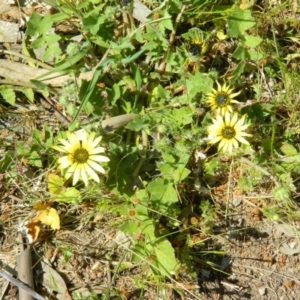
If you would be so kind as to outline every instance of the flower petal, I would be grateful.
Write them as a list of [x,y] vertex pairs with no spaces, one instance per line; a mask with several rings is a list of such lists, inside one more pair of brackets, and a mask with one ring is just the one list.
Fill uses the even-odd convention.
[[[80,142],[76,134],[68,132],[66,133],[67,135],[67,137],[70,142],[70,146],[71,144],[70,148],[80,148]],[[64,140],[59,141],[62,143],[63,143],[63,141],[67,142]]]
[[87,135],[86,131],[85,131],[81,133],[82,143],[82,148],[84,148],[88,150],[89,151],[92,147],[92,142],[94,138],[95,134],[95,132],[93,132],[88,135]]
[[58,160],[58,164],[59,163],[61,168],[64,169],[65,169],[72,165],[73,163],[73,161],[69,159],[69,156],[62,156],[64,157],[60,157]]
[[73,180],[72,184],[73,186],[77,184],[76,183],[79,181],[81,174],[81,165],[77,163],[76,166],[76,167],[73,173]]
[[89,161],[90,160],[97,162],[109,162],[110,160],[108,157],[100,155],[92,155],[89,157]]
[[238,114],[236,113],[235,112],[232,116],[230,123],[230,127],[231,125],[234,129],[234,125],[237,123],[238,119]]
[[92,143],[93,148],[97,148],[96,147],[100,142],[102,140],[102,136],[100,136],[96,138]]
[[98,177],[97,173],[87,164],[84,165],[85,169],[85,170],[90,177],[97,182],[100,182],[99,175]]
[[86,187],[87,185],[88,187],[88,178],[86,170],[86,164],[81,164],[80,166],[81,174],[80,172],[81,178],[83,181]]
[[91,161],[88,161],[89,166],[93,168],[95,170],[99,172],[104,174],[106,173],[103,167],[93,161],[89,160]]
[[248,141],[241,136],[237,136],[236,139],[240,142],[244,144],[250,145]]
[[96,154],[103,153],[105,152],[105,148],[103,147],[98,147],[96,148],[92,148],[89,152],[90,155]]

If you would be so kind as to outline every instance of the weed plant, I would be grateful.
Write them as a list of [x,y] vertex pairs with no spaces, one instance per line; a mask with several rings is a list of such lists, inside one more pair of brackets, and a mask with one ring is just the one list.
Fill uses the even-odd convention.
[[[36,188],[38,180],[44,183],[39,194],[45,200],[51,200],[50,204],[42,207],[42,217],[34,220],[37,227],[41,223],[56,229],[58,212],[51,207],[88,205],[93,214],[110,213],[109,225],[130,236],[130,245],[125,250],[132,263],[140,266],[144,280],[175,282],[184,273],[196,278],[200,265],[221,271],[211,260],[212,256],[224,256],[222,249],[210,249],[207,242],[221,232],[215,228],[218,222],[226,229],[229,224],[228,205],[237,189],[246,194],[267,193],[270,197],[262,201],[261,214],[269,221],[291,222],[300,218],[298,205],[300,148],[298,115],[299,107],[299,14],[288,0],[277,5],[274,1],[234,1],[208,0],[143,2],[150,12],[138,1],[67,1],[57,0],[52,2],[52,13],[42,14],[34,11],[28,20],[22,45],[24,54],[33,57],[36,50],[43,48],[41,61],[53,67],[47,75],[58,72],[69,77],[58,90],[43,82],[43,76],[30,81],[34,88],[17,87],[3,81],[0,90],[2,112],[16,112],[21,98],[23,107],[38,106],[37,97],[57,97],[57,106],[69,121],[68,125],[60,124],[55,128],[46,122],[33,129],[28,138],[16,141],[14,146],[3,139],[0,166],[2,184],[8,189],[14,182],[20,187],[29,206],[42,199],[28,192]],[[57,161],[62,155],[56,151],[59,143],[78,130],[102,137],[100,145],[109,159],[102,159],[100,181],[89,171],[75,170],[78,160],[69,158],[75,165],[68,175]],[[33,179],[25,180],[17,170],[17,164],[34,172]],[[219,200],[217,188],[223,184],[227,187],[225,199]],[[84,149],[84,142],[78,142],[77,147]],[[64,25],[68,30],[60,31]]]

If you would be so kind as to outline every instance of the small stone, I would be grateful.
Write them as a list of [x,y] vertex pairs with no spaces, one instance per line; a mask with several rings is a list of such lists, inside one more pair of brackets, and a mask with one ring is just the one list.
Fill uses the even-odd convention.
[[265,295],[266,291],[266,287],[264,286],[263,286],[259,288],[258,291],[260,295]]

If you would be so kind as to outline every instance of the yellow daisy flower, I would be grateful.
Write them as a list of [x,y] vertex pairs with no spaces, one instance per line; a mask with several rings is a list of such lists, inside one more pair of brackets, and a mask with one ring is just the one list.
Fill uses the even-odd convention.
[[235,97],[240,94],[240,92],[234,93],[232,93],[233,89],[228,85],[224,84],[222,87],[217,81],[218,88],[216,90],[212,88],[212,93],[207,93],[206,96],[207,97],[206,101],[210,106],[212,110],[216,110],[216,114],[223,114],[228,111],[232,113],[232,108],[230,104],[233,103],[239,103],[239,102],[233,99]]
[[80,179],[84,182],[86,187],[88,184],[88,177],[90,177],[96,181],[96,183],[100,181],[98,176],[95,170],[101,173],[105,174],[105,170],[103,168],[99,163],[103,162],[107,162],[110,160],[106,156],[98,155],[106,150],[102,147],[97,147],[102,138],[101,136],[95,139],[95,132],[93,132],[88,135],[86,131],[82,130],[75,133],[67,132],[67,140],[63,139],[59,139],[59,142],[63,145],[56,146],[52,146],[53,149],[68,154],[58,159],[59,169],[66,170],[65,177],[66,180],[73,176],[73,185],[75,185]]
[[246,136],[252,136],[252,135],[244,132],[249,126],[249,124],[244,124],[245,120],[245,115],[239,119],[237,113],[231,114],[227,111],[224,115],[217,115],[215,119],[213,119],[213,124],[207,128],[208,133],[211,138],[208,144],[214,144],[219,142],[218,150],[222,150],[226,152],[232,153],[233,148],[238,148],[239,146],[238,142],[249,145],[248,141],[243,138]]
[[188,50],[191,54],[197,56],[195,55],[203,54],[207,51],[208,47],[207,48],[207,44],[202,41],[198,39],[194,39],[191,43]]

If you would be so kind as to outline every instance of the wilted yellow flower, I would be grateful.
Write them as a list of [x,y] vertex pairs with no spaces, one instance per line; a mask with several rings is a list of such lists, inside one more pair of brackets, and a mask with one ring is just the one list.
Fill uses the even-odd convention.
[[212,88],[212,93],[207,93],[206,96],[207,97],[206,101],[210,106],[212,110],[216,110],[216,114],[223,114],[228,111],[232,113],[232,108],[230,104],[233,103],[240,103],[233,98],[240,94],[240,92],[234,93],[232,93],[233,89],[228,85],[224,84],[222,87],[217,81],[218,88],[216,90]]
[[203,42],[201,39],[197,39],[197,38],[193,40],[192,41],[190,44],[189,49],[188,49],[191,54],[195,55],[204,54],[207,50],[208,48],[207,43]]
[[229,114],[231,113],[227,112],[223,115],[217,115],[215,120],[213,118],[213,123],[207,130],[210,138],[212,139],[207,143],[212,144],[219,142],[218,150],[222,150],[226,152],[232,153],[233,148],[238,148],[239,144],[238,142],[249,145],[248,141],[243,138],[246,136],[252,136],[252,135],[244,132],[249,126],[249,124],[244,124],[245,120],[245,115],[239,119],[237,113]]
[[103,168],[99,163],[103,162],[107,162],[110,160],[105,156],[97,155],[106,151],[103,147],[97,147],[100,142],[102,138],[101,136],[95,139],[95,132],[93,132],[88,135],[86,131],[82,130],[84,131],[73,133],[67,132],[67,140],[63,139],[58,139],[62,145],[58,146],[53,146],[51,147],[59,151],[68,154],[58,159],[59,167],[61,170],[65,170],[65,179],[69,179],[73,175],[73,186],[81,179],[87,187],[89,176],[93,179],[98,182],[100,181],[98,176],[95,170],[101,173],[105,174],[105,170]]

